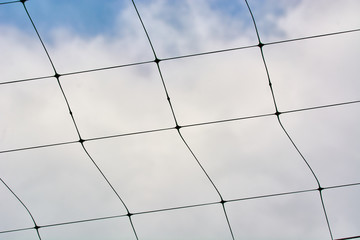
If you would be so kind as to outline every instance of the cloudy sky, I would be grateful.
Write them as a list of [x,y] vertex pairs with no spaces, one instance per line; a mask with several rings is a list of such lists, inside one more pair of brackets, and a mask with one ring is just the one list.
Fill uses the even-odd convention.
[[[299,239],[330,240],[360,236],[360,151],[360,83],[359,78],[360,0],[248,0],[263,47],[261,51],[251,15],[244,0],[135,0],[136,10],[131,0],[72,0],[52,1],[29,0],[24,3],[0,0],[0,239],[8,240],[107,239],[151,240],[184,239]],[[46,52],[28,16],[28,11],[46,48]],[[280,115],[277,119],[274,99]]]

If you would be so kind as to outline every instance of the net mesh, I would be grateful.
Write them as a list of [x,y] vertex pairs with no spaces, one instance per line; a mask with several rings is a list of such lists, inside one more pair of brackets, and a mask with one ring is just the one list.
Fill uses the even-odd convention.
[[[11,136],[18,131],[24,135],[5,138],[0,154],[3,207],[15,212],[5,212],[0,218],[5,227],[0,229],[0,239],[77,239],[81,238],[130,239],[268,239],[272,237],[280,239],[351,239],[360,238],[360,233],[354,226],[358,225],[359,180],[356,176],[358,164],[358,135],[359,99],[355,60],[347,59],[347,63],[336,61],[336,55],[343,52],[340,46],[354,46],[349,54],[357,55],[356,43],[360,29],[355,27],[278,40],[266,38],[269,21],[263,21],[255,11],[270,7],[260,1],[245,1],[240,6],[229,4],[229,8],[236,9],[235,17],[246,23],[252,33],[252,43],[239,45],[235,42],[225,49],[207,45],[205,36],[200,46],[184,45],[184,49],[172,49],[171,39],[180,37],[176,31],[164,29],[165,35],[157,30],[164,26],[150,18],[149,14],[157,9],[145,2],[129,1],[130,8],[137,21],[136,30],[130,30],[134,37],[133,45],[141,45],[138,34],[144,34],[145,49],[136,61],[125,59],[124,64],[116,65],[95,61],[105,51],[119,50],[118,54],[123,55],[116,42],[105,43],[113,47],[97,49],[97,45],[104,41],[101,37],[92,42],[96,50],[86,49],[81,59],[92,58],[97,67],[65,66],[72,56],[71,45],[61,50],[68,51],[61,62],[61,52],[56,52],[48,39],[37,27],[44,24],[32,18],[32,9],[36,14],[36,1],[19,1],[1,2],[0,8],[10,7],[25,12],[29,32],[35,32],[37,41],[47,58],[35,58],[40,66],[50,64],[51,71],[30,69],[28,77],[16,79],[5,72],[0,86],[3,96],[3,118],[21,118],[12,123],[16,129],[7,130]],[[60,122],[44,124],[41,114],[48,111]],[[184,28],[171,11],[164,18],[180,29]],[[343,68],[350,69],[354,81],[341,81]],[[305,58],[309,65],[300,61],[305,51],[310,51],[314,59]],[[330,69],[332,76],[318,74],[313,69]],[[335,59],[329,62],[318,62],[316,51],[320,57]],[[35,130],[26,124],[32,120],[39,125]],[[167,52],[160,46],[162,40],[171,49]],[[183,11],[181,3],[173,2],[177,11]],[[224,11],[227,4],[220,4],[213,7]],[[24,107],[21,113],[13,113],[19,105]],[[352,212],[350,220],[340,214]],[[337,82],[328,81],[329,86],[324,85],[331,76]],[[330,41],[332,54],[325,46]],[[207,15],[206,8],[197,13]],[[308,85],[296,86],[300,82],[308,82]],[[4,34],[11,30],[1,27]],[[4,137],[8,127],[2,127]],[[111,107],[104,99],[114,102]],[[205,50],[195,52],[192,47]],[[183,34],[193,34],[185,29]],[[286,53],[295,52],[290,58]],[[86,44],[80,40],[75,44]]]

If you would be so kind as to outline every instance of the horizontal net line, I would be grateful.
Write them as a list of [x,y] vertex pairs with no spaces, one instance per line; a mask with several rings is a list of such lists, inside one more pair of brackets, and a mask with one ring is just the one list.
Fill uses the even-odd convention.
[[341,238],[333,239],[336,240],[344,240],[355,239],[360,238],[360,235],[356,236],[349,237]]
[[56,76],[54,75],[49,75],[45,76],[29,78],[22,79],[10,81],[0,82],[0,86],[3,85],[14,84],[18,83],[34,81],[47,79],[49,78],[53,78]]
[[[308,192],[315,192],[320,190],[317,187],[312,189],[308,189],[295,191],[284,192],[271,194],[252,196],[254,197],[247,197],[225,200],[224,199],[225,204],[235,202],[245,201],[257,199],[269,198],[282,196],[289,195],[300,194]],[[185,209],[213,205],[217,205],[217,204],[221,205],[220,200],[215,202],[202,203],[198,204],[187,205],[176,207],[167,208],[145,211],[131,213],[132,216],[148,214],[163,212],[170,211]],[[110,219],[126,217],[129,215],[127,214],[122,214],[120,215],[116,215],[80,220],[65,222],[51,224],[41,225],[37,226],[40,228],[56,227],[58,226],[76,224]],[[343,188],[354,186],[359,186],[360,182],[356,183],[337,185],[322,188],[323,190]],[[23,228],[1,231],[0,230],[0,234],[18,231],[22,231],[34,229],[34,227],[26,227],[28,228]],[[339,240],[341,239],[336,239]]]
[[17,148],[5,150],[1,150],[0,153],[0,154],[13,152],[24,151],[33,149],[44,148],[56,146],[58,146],[72,144],[80,142],[77,140],[73,140],[75,141],[71,141],[63,142],[53,143],[41,145],[32,146],[20,148]]
[[[102,220],[113,218],[128,217],[136,238],[138,238],[130,216],[145,214],[204,206],[209,205],[221,204],[227,217],[224,204],[228,202],[235,202],[239,201],[293,194],[315,191],[319,191],[323,209],[327,222],[331,237],[333,239],[330,226],[328,219],[321,192],[322,190],[351,186],[359,185],[360,183],[355,183],[333,186],[322,188],[314,172],[313,174],[318,183],[319,188],[292,192],[288,192],[250,197],[238,199],[224,200],[205,170],[203,169],[208,178],[220,195],[221,201],[217,202],[199,204],[147,211],[145,212],[130,213],[125,204],[87,151],[84,145],[85,141],[94,141],[125,136],[172,130],[176,129],[181,136],[179,129],[183,127],[189,127],[236,121],[253,118],[257,118],[269,116],[277,116],[280,125],[298,152],[312,172],[312,170],[310,166],[297,148],[296,144],[292,140],[290,136],[282,125],[279,116],[281,114],[293,113],[323,108],[335,107],[350,104],[360,103],[360,101],[354,101],[342,103],[338,103],[321,106],[298,109],[281,112],[278,111],[264,55],[262,51],[262,47],[268,45],[281,44],[289,42],[298,41],[322,37],[326,37],[341,34],[345,34],[360,31],[360,29],[350,30],[299,38],[267,43],[261,43],[255,20],[251,12],[251,10],[246,0],[245,1],[252,16],[258,38],[259,44],[236,48],[213,51],[180,56],[161,59],[158,59],[153,48],[145,27],[137,10],[134,1],[132,0],[133,3],[147,36],[156,60],[121,65],[117,66],[98,68],[62,74],[57,73],[51,59],[29,14],[25,8],[30,20],[47,55],[55,72],[55,76],[49,76],[57,78],[61,90],[65,99],[80,140],[76,141],[42,145],[34,147],[27,147],[20,150],[8,150],[0,151],[0,153],[5,153],[31,149],[77,143],[81,144],[85,152],[93,163],[98,169],[104,178],[126,208],[128,214],[98,218],[62,223],[37,226],[36,223],[34,228],[30,228],[5,231],[0,233],[19,231],[33,229],[37,231],[39,239],[41,240],[38,229],[46,227],[54,227],[63,225]],[[176,125],[175,127],[151,130],[100,137],[86,139],[82,139],[71,111],[70,106],[60,84],[59,77],[92,72],[145,64],[156,63],[160,74],[159,62],[219,53],[245,49],[255,47],[260,47],[261,54],[263,59],[263,65],[265,66],[276,112],[274,113],[222,120],[200,123],[190,124],[183,126],[178,125],[171,103],[169,95],[167,93],[164,81],[161,77]],[[18,80],[0,83],[2,85],[43,79],[48,77],[41,77],[22,80]],[[191,149],[183,138],[184,142],[192,154]],[[203,168],[194,154],[193,155],[198,162],[201,168]],[[12,2],[22,2],[23,6],[26,0]],[[226,219],[231,231],[230,222]],[[346,239],[352,239],[358,237],[351,237]],[[11,192],[13,191],[9,188]]]
[[[211,121],[191,124],[185,124],[178,127],[184,128],[188,128],[206,125],[221,124],[221,123],[234,122],[249,119],[260,118],[272,116],[276,116],[276,113],[270,113],[266,114],[253,115],[242,117]],[[102,140],[134,135],[139,135],[149,133],[167,131],[171,130],[175,130],[178,128],[176,127],[171,127],[154,129],[118,134],[103,136],[98,137],[86,138],[82,140],[83,142],[92,141]],[[302,108],[298,109],[279,112],[282,115],[314,110],[319,109],[338,107],[346,105],[359,104],[360,100],[356,100],[358,101],[353,101],[324,105],[306,108]],[[69,141],[53,143],[46,144],[26,147],[1,150],[0,154],[27,150],[57,146],[79,143],[79,140],[72,140],[74,141]]]
[[16,1],[11,1],[5,2],[1,2],[0,5],[10,4],[15,3],[19,3],[22,1],[18,0]]
[[326,190],[329,189],[330,189],[342,187],[350,187],[360,185],[360,182],[356,183],[355,181],[355,183],[341,184],[342,185],[329,186],[322,188]]
[[33,230],[36,228],[34,227],[27,227],[25,228],[20,228],[8,230],[2,231],[0,231],[0,234],[4,234],[8,233],[17,232],[24,231]]
[[313,107],[303,108],[292,110],[288,110],[280,112],[280,114],[286,114],[299,112],[306,111],[321,109],[326,108],[338,107],[339,106],[347,105],[360,103],[360,100],[353,100],[355,101],[351,101],[338,103],[323,105]]
[[71,72],[60,74],[60,76],[65,76],[81,74],[88,73],[92,72],[103,71],[120,68],[129,67],[133,66],[142,65],[153,63],[156,61],[154,60],[150,60],[146,61],[143,61],[131,63],[122,64],[120,65],[110,66],[106,67],[96,68],[85,70]]
[[[262,195],[250,197],[246,197],[228,200],[225,201],[227,202],[233,202],[249,200],[258,199],[264,198],[281,196],[286,195],[297,194],[309,192],[319,191],[319,189],[317,188],[311,188],[313,189],[309,189],[303,190],[293,191],[278,193]],[[351,187],[360,185],[360,182],[357,183],[351,183],[347,184],[335,185],[321,188],[323,189],[321,190],[326,190],[333,189]]]
[[285,40],[277,41],[272,42],[264,43],[264,45],[272,45],[285,43],[297,41],[309,40],[310,39],[326,37],[337,35],[346,34],[350,33],[359,32],[360,30],[360,29],[352,29],[350,30],[341,31],[335,32],[322,34],[310,36],[297,38]]
[[[62,73],[58,73],[59,76],[65,76],[81,74],[93,72],[102,71],[126,67],[141,65],[152,63],[156,63],[156,60],[149,60],[147,61],[143,61],[123,64],[104,67],[75,71]],[[204,52],[185,55],[182,55],[160,59],[156,59],[160,62],[164,61],[168,61],[180,59],[189,58],[200,56],[209,55],[227,52],[235,51],[252,48],[258,47],[258,45],[250,45],[241,47],[222,49],[223,50],[208,51]],[[309,39],[320,38],[350,33],[359,32],[360,29],[352,29],[354,30],[341,31],[318,35],[314,35],[306,37],[297,38],[271,42],[266,43],[262,43],[263,46],[281,44],[290,42],[301,41]],[[42,80],[40,79],[55,77],[55,75],[49,75],[45,76],[41,76],[37,77],[20,79],[16,80],[12,80],[0,82],[0,85],[11,84],[29,81]]]

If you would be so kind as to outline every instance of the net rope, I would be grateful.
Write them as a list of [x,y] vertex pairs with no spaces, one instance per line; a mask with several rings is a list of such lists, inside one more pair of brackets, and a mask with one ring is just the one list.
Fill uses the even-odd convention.
[[[345,238],[334,239],[331,225],[328,218],[326,204],[325,206],[322,191],[328,189],[344,188],[360,185],[360,183],[355,183],[338,185],[327,187],[322,186],[316,174],[296,143],[283,125],[281,118],[283,115],[313,110],[328,108],[334,108],[349,105],[359,104],[360,100],[355,101],[341,102],[330,104],[290,110],[280,112],[277,106],[277,102],[267,64],[266,57],[263,51],[263,47],[269,45],[279,45],[290,42],[310,40],[317,38],[325,38],[330,36],[355,33],[360,31],[360,29],[356,29],[298,38],[284,40],[264,43],[262,42],[255,18],[250,5],[247,0],[245,2],[252,19],[253,24],[259,44],[233,48],[178,56],[161,59],[157,57],[156,50],[153,45],[147,30],[146,24],[143,20],[134,0],[130,0],[132,4],[146,36],[154,57],[154,61],[135,62],[114,66],[62,73],[58,73],[49,53],[26,6],[26,0],[1,2],[0,5],[21,3],[43,48],[52,67],[55,75],[12,80],[1,82],[0,86],[5,85],[17,84],[30,81],[43,81],[48,78],[56,78],[57,83],[62,95],[78,137],[78,140],[63,142],[56,142],[45,144],[4,150],[0,151],[0,155],[11,152],[25,151],[33,149],[72,144],[80,144],[82,149],[107,184],[119,200],[126,210],[127,214],[64,222],[45,225],[38,225],[30,210],[6,182],[0,175],[0,181],[25,209],[32,220],[34,227],[14,229],[4,231],[0,231],[0,238],[2,233],[17,232],[31,229],[35,229],[38,237],[41,240],[41,235],[38,229],[87,222],[99,221],[107,219],[122,218],[128,218],[134,235],[136,239],[140,239],[137,234],[136,227],[132,220],[132,216],[167,211],[213,205],[221,205],[226,222],[230,233],[233,240],[235,239],[231,222],[228,217],[226,207],[226,203],[263,198],[270,198],[279,196],[300,194],[308,192],[318,192],[324,216],[328,229],[331,240],[342,240],[359,238],[360,236],[349,236]],[[194,152],[191,146],[181,132],[183,128],[191,128],[204,125],[208,125],[259,118],[269,117],[270,116],[276,116],[278,123],[286,136],[301,157],[317,183],[317,188],[298,191],[292,191],[235,199],[225,199],[216,185],[213,179]],[[140,212],[134,212],[129,209],[126,203],[121,197],[121,193],[117,192],[108,178],[97,164],[95,159],[88,151],[83,142],[97,141],[104,139],[109,139],[162,131],[176,131],[178,136],[191,154],[194,160],[220,198],[220,201],[211,202],[160,209],[152,209]],[[159,63],[176,59],[189,58],[226,52],[239,51],[251,48],[257,48],[261,57],[264,68],[266,72],[269,88],[271,92],[275,112],[271,113],[212,121],[195,123],[179,126],[176,115],[176,110],[173,106],[171,99],[166,86],[166,80],[164,77]],[[171,111],[175,127],[152,129],[144,131],[132,132],[83,139],[73,114],[73,110],[61,83],[61,77],[128,67],[145,64],[155,64]]]

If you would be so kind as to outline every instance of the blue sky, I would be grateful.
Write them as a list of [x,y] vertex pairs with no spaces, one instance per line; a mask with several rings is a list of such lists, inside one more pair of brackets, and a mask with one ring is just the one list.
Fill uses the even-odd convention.
[[[112,23],[114,22],[119,11],[123,6],[123,1],[108,1],[104,2],[94,1],[74,1],[66,0],[64,1],[43,1],[39,2],[35,1],[28,1],[26,4],[39,30],[45,34],[52,29],[61,27],[66,28],[83,35],[94,35],[107,33],[113,31],[114,26]],[[21,29],[28,25],[23,26],[25,21],[27,24],[27,17],[24,10],[15,5],[20,5],[21,3],[10,4],[3,7],[1,15],[0,16],[3,23],[7,20],[12,20],[12,24]]]
[[[30,211],[39,228],[40,239],[136,239],[125,208],[133,213],[132,222],[139,240],[164,239],[300,239],[332,240],[360,235],[358,227],[360,219],[359,198],[359,102],[359,48],[354,47],[360,40],[360,31],[275,44],[273,42],[344,31],[360,29],[360,3],[356,0],[337,1],[321,0],[271,1],[249,0],[264,47],[262,51],[268,70],[267,74],[252,21],[244,1],[189,0],[185,1],[151,0],[135,1],[160,63],[154,63],[155,57],[131,1],[45,1],[27,0],[26,6],[37,27],[56,70],[61,75],[59,80],[84,143],[82,147],[63,95],[49,60],[28,19],[21,3],[0,4],[0,113],[0,191],[0,239],[39,239],[29,214],[7,187],[13,191]],[[271,81],[281,123],[277,119],[268,77]],[[328,216],[332,237],[329,231],[323,209],[322,199]],[[243,49],[213,53],[208,52],[244,47]],[[320,195],[316,179],[324,189]],[[176,131],[174,115],[181,129]],[[221,197],[228,202],[220,204]],[[113,190],[122,198],[122,203]]]
[[[111,0],[106,2],[78,0],[74,1],[66,0],[64,1],[46,1],[42,2],[30,1],[26,3],[28,9],[39,31],[46,40],[51,41],[51,36],[48,35],[53,29],[64,28],[73,33],[79,34],[85,37],[89,37],[99,35],[106,35],[110,36],[123,30],[113,23],[117,21],[118,16],[125,8],[129,8],[131,2],[119,1]],[[209,6],[211,10],[225,16],[244,20],[249,27],[251,26],[251,19],[249,18],[247,10],[240,1],[232,1],[228,4],[224,4],[220,1],[209,1]],[[26,14],[22,9],[16,6],[22,3],[20,3],[4,6],[0,16],[3,22],[23,30],[32,31],[32,27],[28,23]],[[160,16],[175,28],[181,27],[181,20],[177,15],[177,9],[172,7],[178,5],[186,11],[190,7],[189,3],[184,5],[182,1],[174,1],[168,3],[169,14]],[[148,4],[148,1],[138,1],[139,6]],[[176,12],[171,13],[172,9]]]

